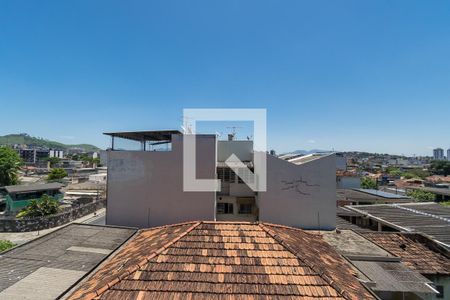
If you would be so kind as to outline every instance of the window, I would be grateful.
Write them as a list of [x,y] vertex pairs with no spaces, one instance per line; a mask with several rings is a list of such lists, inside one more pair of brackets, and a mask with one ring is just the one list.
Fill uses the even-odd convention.
[[233,214],[233,204],[231,203],[217,203],[217,213],[220,214]]
[[240,204],[239,207],[239,214],[251,214],[252,212],[252,204]]
[[436,290],[440,293],[436,295],[436,298],[439,298],[443,299],[444,297],[444,286],[440,285],[436,285]]
[[217,177],[223,182],[234,182],[234,172],[229,168],[218,168],[217,171]]

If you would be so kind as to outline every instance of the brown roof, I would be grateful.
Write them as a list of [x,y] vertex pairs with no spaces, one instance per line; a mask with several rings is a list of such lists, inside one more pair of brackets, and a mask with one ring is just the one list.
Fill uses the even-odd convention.
[[426,180],[435,183],[442,183],[442,182],[446,183],[450,183],[450,176],[434,175],[427,177]]
[[441,274],[450,275],[450,257],[447,250],[441,247],[434,242],[421,235],[412,233],[389,233],[383,232],[381,233],[371,232],[359,233],[384,249],[401,258],[404,264],[422,274]]
[[255,299],[270,298],[297,299],[301,297],[305,299],[375,299],[357,279],[355,273],[343,258],[317,234],[308,233],[299,229],[269,224],[217,222],[193,222],[143,230],[111,259],[105,263],[89,278],[78,286],[68,299],[164,299],[168,298],[209,299]]

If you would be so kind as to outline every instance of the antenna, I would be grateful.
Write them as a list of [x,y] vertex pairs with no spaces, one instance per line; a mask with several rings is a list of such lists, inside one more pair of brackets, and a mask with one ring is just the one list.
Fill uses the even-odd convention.
[[181,125],[181,128],[183,132],[183,134],[192,134],[194,133],[192,129],[192,125],[190,121],[190,120],[194,119],[188,116],[182,116],[182,119],[183,125]]
[[232,129],[231,130],[231,133],[228,134],[228,140],[230,141],[234,140],[234,139],[236,135],[237,131],[236,129],[239,129],[244,127],[238,126],[230,126],[226,128]]

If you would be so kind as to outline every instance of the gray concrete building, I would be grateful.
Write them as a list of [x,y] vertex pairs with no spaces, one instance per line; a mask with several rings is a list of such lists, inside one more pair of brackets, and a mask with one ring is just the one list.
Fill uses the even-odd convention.
[[[165,131],[128,132],[106,133],[112,137],[112,148],[107,153],[108,176],[107,185],[107,205],[106,224],[126,226],[147,227],[163,225],[195,220],[242,221],[261,221],[311,229],[335,229],[336,204],[335,181],[336,163],[334,154],[316,156],[308,155],[291,162],[263,153],[266,157],[267,173],[267,186],[266,191],[255,192],[242,180],[254,170],[254,158],[253,141],[240,141],[236,140],[218,141],[216,135],[196,134],[196,179],[220,179],[220,187],[215,191],[185,191],[183,187],[183,150],[184,134],[175,130]],[[118,138],[140,143],[139,150],[130,151],[116,148]],[[233,154],[246,166],[235,172],[227,165],[226,160]]]

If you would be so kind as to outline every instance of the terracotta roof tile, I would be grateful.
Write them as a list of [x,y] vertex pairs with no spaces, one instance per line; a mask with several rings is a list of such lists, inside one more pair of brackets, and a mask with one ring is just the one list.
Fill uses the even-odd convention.
[[384,249],[401,258],[404,264],[422,274],[441,274],[450,275],[450,258],[448,250],[439,247],[432,241],[421,235],[413,233],[388,233],[384,232],[378,233],[375,232],[371,233],[367,232],[368,233],[360,233],[365,237]]
[[202,222],[183,224],[143,230],[131,241],[86,281],[79,286],[69,299],[92,299],[92,292],[96,292],[100,299],[187,299],[266,299],[270,298],[291,299],[356,299],[375,299],[358,280],[350,267],[321,237],[287,227],[278,227],[271,224]]

